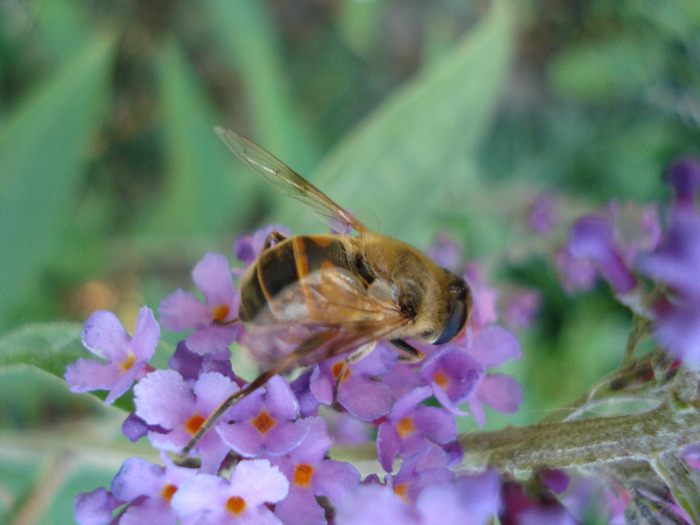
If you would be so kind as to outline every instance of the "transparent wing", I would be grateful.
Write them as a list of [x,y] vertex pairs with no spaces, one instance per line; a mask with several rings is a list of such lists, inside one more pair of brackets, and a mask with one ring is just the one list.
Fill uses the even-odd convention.
[[397,292],[394,284],[382,279],[375,279],[367,288],[356,275],[343,268],[332,266],[314,271],[310,273],[286,287],[272,299],[254,320],[254,324],[259,326],[270,325],[304,325],[310,327],[353,329],[357,327],[389,325],[405,321],[404,317],[396,301]]
[[251,141],[230,130],[216,126],[215,131],[234,154],[268,182],[282,192],[300,202],[305,208],[318,217],[332,229],[339,232],[345,232],[348,226],[358,232],[368,231],[363,225],[314,186],[278,159]]

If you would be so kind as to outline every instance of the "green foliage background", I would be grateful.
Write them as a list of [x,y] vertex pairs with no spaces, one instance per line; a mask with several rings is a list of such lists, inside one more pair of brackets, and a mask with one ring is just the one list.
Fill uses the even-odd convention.
[[[297,233],[324,232],[324,227],[264,186],[230,155],[212,132],[213,125],[228,126],[254,139],[382,232],[425,247],[444,229],[462,242],[467,257],[481,260],[491,281],[538,288],[544,293],[543,312],[536,326],[521,334],[525,358],[508,369],[524,383],[525,406],[514,418],[490,414],[490,426],[534,421],[581,392],[619,361],[629,320],[605,289],[572,299],[560,290],[545,249],[523,226],[528,206],[541,190],[559,194],[561,223],[612,198],[644,202],[667,199],[659,178],[666,163],[678,153],[700,153],[700,5],[696,0],[468,2],[445,0],[342,2],[222,0],[192,2],[53,0],[49,2],[0,2],[0,459],[0,515],[19,522],[28,507],[36,511],[25,522],[70,523],[73,494],[108,484],[124,457],[154,452],[119,437],[122,410],[102,408],[93,397],[69,395],[61,379],[65,364],[84,354],[79,343],[80,324],[94,309],[113,309],[130,330],[141,304],[156,308],[161,298],[178,287],[190,288],[190,267],[209,250],[230,254],[233,238],[262,224],[280,220]],[[158,349],[162,363],[173,340]]]

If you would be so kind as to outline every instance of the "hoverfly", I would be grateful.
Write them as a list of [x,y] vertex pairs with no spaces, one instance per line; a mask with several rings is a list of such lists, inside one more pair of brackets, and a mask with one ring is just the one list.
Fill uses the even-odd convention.
[[386,340],[411,360],[421,359],[422,353],[406,342],[405,338],[418,338],[433,344],[442,344],[454,338],[462,329],[471,313],[472,300],[470,290],[463,278],[439,266],[420,251],[398,240],[371,231],[314,186],[279,160],[252,142],[232,131],[217,127],[216,132],[236,156],[277,189],[297,200],[335,231],[354,230],[359,235],[327,234],[286,237],[276,231],[271,234],[258,258],[248,269],[241,281],[241,302],[237,320],[256,326],[282,327],[300,325],[309,328],[311,335],[237,393],[228,398],[203,424],[183,450],[185,456],[210,427],[236,402],[267,383],[271,377],[302,364],[313,364],[332,357],[349,354],[348,360],[357,360],[371,350],[378,340]]

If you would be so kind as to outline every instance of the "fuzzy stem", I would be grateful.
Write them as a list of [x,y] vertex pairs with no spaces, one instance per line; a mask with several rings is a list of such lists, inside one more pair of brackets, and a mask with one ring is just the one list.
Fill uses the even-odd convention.
[[464,468],[481,467],[488,463],[501,470],[514,471],[530,469],[540,465],[546,465],[553,468],[579,466],[631,458],[651,460],[662,452],[680,449],[685,446],[700,441],[700,412],[694,407],[685,411],[676,411],[665,404],[656,409],[638,414],[591,418],[557,423],[538,423],[525,427],[512,427],[494,432],[483,432],[463,434],[458,438],[465,451]]

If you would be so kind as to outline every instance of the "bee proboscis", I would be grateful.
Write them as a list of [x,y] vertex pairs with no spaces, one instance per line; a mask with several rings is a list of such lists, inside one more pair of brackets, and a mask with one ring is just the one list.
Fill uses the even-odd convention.
[[311,335],[242,389],[227,399],[208,418],[181,452],[185,456],[198,441],[234,403],[266,384],[271,377],[302,364],[314,364],[331,357],[348,354],[357,358],[371,350],[377,341],[386,340],[410,358],[419,359],[423,355],[405,339],[417,338],[432,344],[442,344],[454,338],[462,329],[470,315],[472,302],[470,290],[463,278],[441,267],[420,251],[396,239],[371,231],[305,179],[268,152],[233,131],[217,127],[216,132],[236,156],[272,185],[301,203],[335,231],[354,230],[359,235],[339,234],[308,235],[287,237],[277,232],[271,234],[258,258],[248,269],[241,280],[241,299],[238,320],[256,327],[305,326]]

